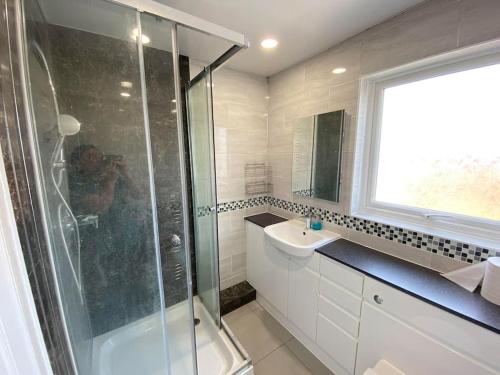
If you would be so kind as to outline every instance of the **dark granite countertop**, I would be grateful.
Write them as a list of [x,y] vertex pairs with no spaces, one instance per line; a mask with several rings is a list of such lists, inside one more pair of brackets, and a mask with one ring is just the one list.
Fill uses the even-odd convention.
[[353,242],[344,239],[340,239],[316,250],[317,252],[365,274],[370,277],[415,297],[492,331],[500,334],[500,307],[482,298],[478,292],[471,293],[441,276],[438,272],[374,250]]
[[269,213],[263,213],[261,214],[254,215],[246,217],[245,216],[245,220],[249,221],[255,224],[264,228],[264,227],[282,222],[287,221],[288,219]]

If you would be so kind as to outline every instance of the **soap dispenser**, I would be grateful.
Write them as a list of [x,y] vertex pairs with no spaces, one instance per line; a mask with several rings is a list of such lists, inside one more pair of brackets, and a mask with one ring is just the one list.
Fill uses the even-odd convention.
[[311,224],[311,228],[314,230],[321,230],[322,228],[322,224],[321,219],[319,215],[315,215],[312,217]]

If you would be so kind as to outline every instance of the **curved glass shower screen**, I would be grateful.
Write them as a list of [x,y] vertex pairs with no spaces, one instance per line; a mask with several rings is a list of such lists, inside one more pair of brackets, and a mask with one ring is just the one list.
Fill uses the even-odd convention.
[[[190,254],[185,242],[181,180],[182,168],[176,108],[172,45],[172,23],[108,1],[24,0],[27,91],[31,116],[30,143],[36,160],[37,190],[41,197],[45,234],[50,245],[51,264],[59,299],[57,307],[61,313],[74,370],[79,375],[196,374],[196,358],[189,266]],[[190,72],[185,72],[186,82]]]
[[[36,222],[33,241],[42,244],[28,272],[36,273],[37,308],[55,374],[104,375],[190,375],[212,373],[234,373],[251,362],[239,347],[230,345],[231,335],[220,322],[217,225],[213,133],[211,72],[244,46],[243,36],[150,0],[91,0],[21,0],[22,40],[16,40],[23,53],[20,66],[24,74],[20,83],[25,95],[19,110],[26,110],[28,121],[16,123],[21,146],[11,152],[29,166],[13,177],[36,183],[28,190],[33,197],[31,215]],[[170,14],[181,18],[183,27],[162,17]],[[191,135],[191,153],[187,153],[188,127]],[[208,215],[191,215],[192,204],[196,214],[208,208]],[[196,70],[205,72],[192,82]],[[192,157],[192,175],[186,163]],[[201,61],[212,62],[206,69]],[[48,324],[46,310],[53,319]],[[192,283],[198,287],[194,297]],[[141,12],[133,7],[140,3]],[[45,285],[38,289],[39,279]],[[189,104],[186,118],[186,99]]]
[[218,326],[220,325],[219,280],[219,265],[217,217],[217,200],[215,178],[214,143],[212,108],[212,84],[210,68],[207,68],[200,76],[187,87],[187,95],[189,130],[191,158],[191,172],[194,183],[192,191],[193,201],[193,212],[194,220],[197,279],[197,290],[201,300]]

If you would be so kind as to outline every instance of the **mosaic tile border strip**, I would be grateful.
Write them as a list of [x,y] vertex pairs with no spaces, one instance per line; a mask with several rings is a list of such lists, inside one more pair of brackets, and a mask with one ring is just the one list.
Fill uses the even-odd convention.
[[310,212],[321,217],[324,222],[331,223],[341,226],[347,229],[353,230],[402,244],[420,250],[427,251],[468,263],[477,263],[483,261],[492,256],[500,256],[500,252],[493,250],[461,242],[393,226],[338,213],[332,211],[268,196],[259,197],[221,203],[217,204],[217,212],[220,213],[234,211],[247,208],[261,206],[266,204],[298,214],[303,215]]
[[331,211],[326,209],[321,209],[272,197],[268,197],[268,203],[273,206],[295,213],[304,215],[305,213],[311,211],[314,215],[319,215],[324,222],[332,223],[346,228],[385,239],[416,248],[452,258],[469,263],[475,263],[483,261],[492,256],[500,256],[500,252],[485,248],[432,235],[417,232],[410,230],[337,213]]
[[[266,196],[261,196],[252,198],[220,203],[217,204],[217,213],[221,213],[239,210],[247,208],[262,206],[267,204],[270,197]],[[212,211],[210,206],[205,206],[201,207],[198,207],[196,213],[197,217],[203,217],[209,215]]]
[[260,206],[268,204],[270,196],[261,196],[245,199],[221,203],[217,203],[217,212],[220,213],[238,210],[248,208]]

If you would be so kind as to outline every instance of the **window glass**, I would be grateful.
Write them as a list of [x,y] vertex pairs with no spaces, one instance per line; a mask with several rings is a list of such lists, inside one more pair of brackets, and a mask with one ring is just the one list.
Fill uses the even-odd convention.
[[495,220],[500,220],[500,64],[497,64],[440,76],[387,88],[383,92],[382,118],[378,164],[374,195],[376,201]]

